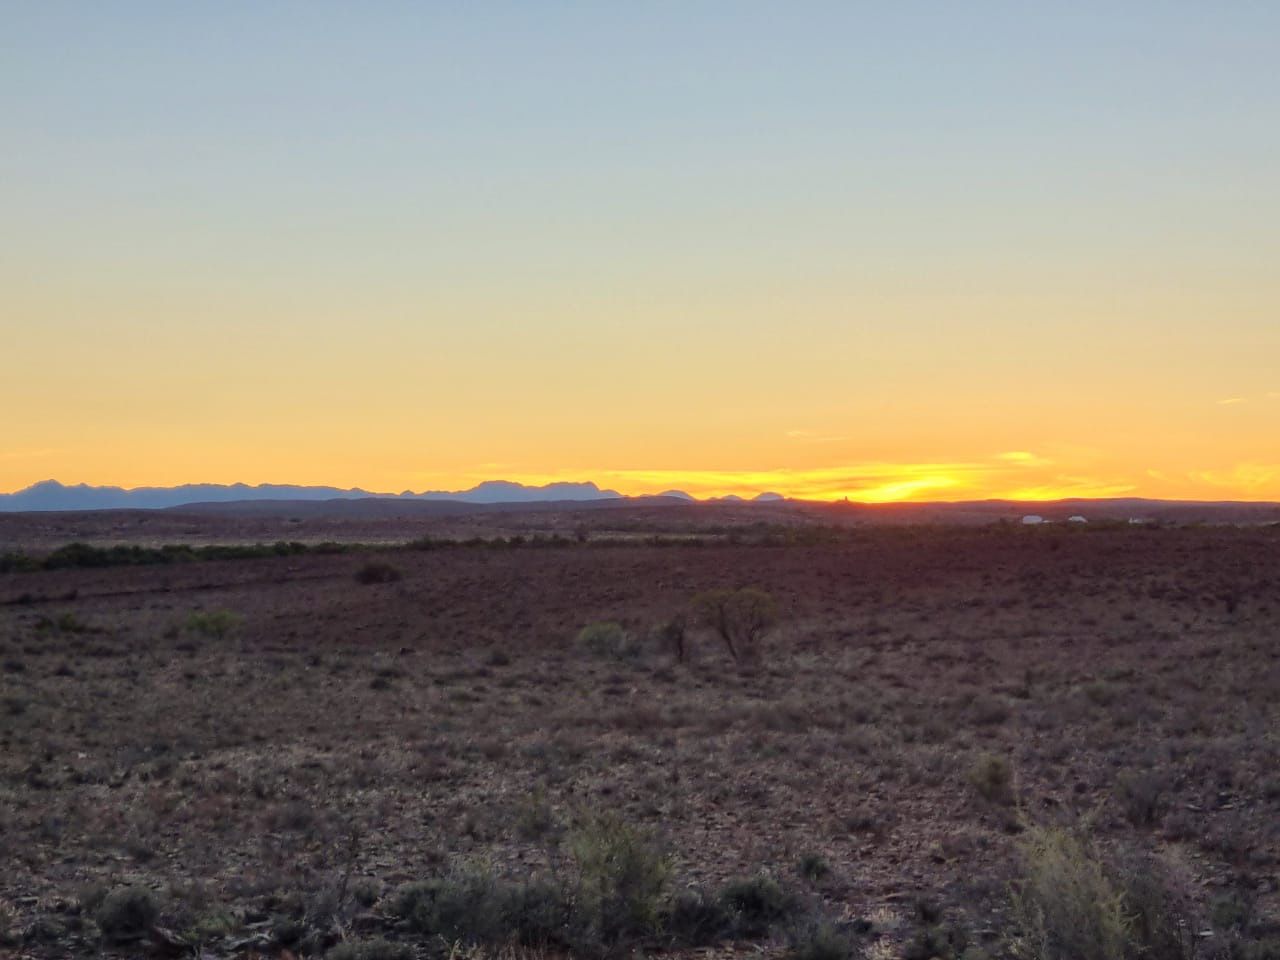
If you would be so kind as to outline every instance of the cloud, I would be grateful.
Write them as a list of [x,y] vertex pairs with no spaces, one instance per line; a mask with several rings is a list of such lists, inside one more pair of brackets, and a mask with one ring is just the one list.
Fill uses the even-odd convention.
[[[1049,472],[1052,461],[1027,451],[1008,451],[983,460],[906,462],[874,461],[809,468],[781,468],[757,470],[661,469],[584,470],[601,484],[629,493],[654,493],[677,488],[699,497],[733,494],[749,496],[766,490],[801,499],[836,501],[845,498],[857,502],[889,502],[913,500],[956,500],[996,498],[1052,500],[1068,497],[1103,497],[1132,493],[1134,486],[1107,478],[1092,478]],[[544,475],[519,478],[528,483],[547,483],[565,477]],[[576,468],[574,476],[585,473],[583,468]]]
[[1027,451],[1009,451],[997,455],[996,459],[1019,465],[1033,467],[1041,467],[1051,465],[1053,461]]
[[1215,404],[1223,406],[1243,404],[1247,402],[1247,398],[1237,397],[1218,399]]
[[1209,485],[1233,489],[1237,491],[1252,492],[1280,488],[1280,463],[1272,464],[1247,462],[1238,464],[1226,471],[1203,471],[1190,474],[1195,480]]

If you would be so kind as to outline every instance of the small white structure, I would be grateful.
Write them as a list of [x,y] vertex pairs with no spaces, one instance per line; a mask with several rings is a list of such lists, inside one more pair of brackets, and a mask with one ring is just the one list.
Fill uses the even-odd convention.
[[1027,515],[1022,518],[1022,525],[1039,525],[1045,522],[1042,516],[1036,515]]
[[1087,518],[1081,515],[1073,515],[1068,518],[1068,522],[1073,523],[1077,523],[1081,524],[1088,523]]

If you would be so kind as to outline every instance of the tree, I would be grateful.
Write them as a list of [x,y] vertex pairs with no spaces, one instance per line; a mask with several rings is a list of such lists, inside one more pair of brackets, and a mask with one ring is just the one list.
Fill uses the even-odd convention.
[[757,588],[722,589],[705,592],[694,598],[693,605],[698,621],[715,632],[725,644],[732,658],[737,661],[754,655],[761,639],[777,619],[776,603],[771,595]]

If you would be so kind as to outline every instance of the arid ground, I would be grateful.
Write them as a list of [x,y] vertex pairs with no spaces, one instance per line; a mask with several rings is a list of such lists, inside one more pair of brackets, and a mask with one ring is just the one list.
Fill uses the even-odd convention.
[[[656,933],[602,951],[916,958],[1002,956],[1021,950],[1011,894],[1027,884],[1029,835],[1062,826],[1104,864],[1156,863],[1188,956],[1280,957],[1280,527],[1095,527],[907,527],[845,530],[828,537],[608,543],[580,530],[581,541],[372,549],[151,565],[8,572],[0,579],[0,952],[32,957],[182,955],[428,956],[442,948],[395,907],[406,883],[476,873],[517,882],[539,877],[571,886],[584,830],[603,816],[669,857],[668,899],[696,887],[711,901],[735,879],[769,877],[787,905],[758,929],[732,924],[702,943]],[[776,601],[777,623],[739,661],[688,611],[700,593],[749,586]],[[579,640],[582,628],[605,620],[619,624],[627,642],[616,650]],[[139,918],[112,916],[123,891],[145,891]],[[689,616],[684,660],[660,627]],[[820,918],[832,942],[798,934],[800,918]],[[531,952],[575,952],[554,937]],[[147,542],[182,539],[165,529]]]

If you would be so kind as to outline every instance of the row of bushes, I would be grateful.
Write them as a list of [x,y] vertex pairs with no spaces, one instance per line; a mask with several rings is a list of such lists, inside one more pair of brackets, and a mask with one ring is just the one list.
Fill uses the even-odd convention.
[[[404,885],[383,897],[359,897],[381,917],[384,933],[446,956],[464,946],[488,950],[513,946],[556,951],[587,958],[618,955],[641,945],[701,947],[731,939],[756,939],[784,931],[807,960],[846,960],[852,948],[831,925],[819,922],[806,912],[801,898],[765,874],[735,881],[714,892],[675,888],[672,859],[649,832],[632,826],[614,813],[590,816],[565,840],[570,868],[561,875],[515,879],[502,876],[491,867],[474,864]],[[141,886],[118,889],[83,904],[108,945],[132,943],[152,935],[164,912],[157,896]],[[282,917],[275,925],[281,946],[299,946],[310,955],[332,946],[327,956],[341,960],[409,956],[409,947],[382,939],[334,946],[324,938],[334,925],[317,916],[311,932]],[[827,952],[817,957],[811,953],[817,936]],[[178,939],[195,943],[196,932],[182,932]]]
[[[347,895],[381,919],[382,937],[334,944],[332,935],[338,902],[322,913],[279,917],[273,928],[279,944],[337,960],[393,960],[414,955],[411,944],[433,955],[456,955],[460,947],[491,953],[514,946],[584,957],[616,956],[641,948],[701,948],[731,940],[753,940],[782,935],[789,943],[790,960],[848,960],[856,948],[847,930],[871,931],[869,922],[843,929],[817,914],[806,899],[765,874],[732,881],[713,891],[674,886],[672,860],[648,832],[630,825],[615,814],[589,816],[565,841],[571,869],[543,877],[511,879],[488,867],[473,865],[404,885],[386,895],[355,888]],[[1208,919],[1198,916],[1190,890],[1153,857],[1104,853],[1080,830],[1028,827],[1021,842],[1021,871],[1012,884],[1001,953],[1022,960],[1280,960],[1280,942],[1259,937],[1244,910],[1210,912]],[[142,887],[120,888],[83,904],[107,944],[132,943],[151,935],[164,914],[157,896]],[[912,959],[977,960],[989,955],[970,940],[963,927],[944,923],[941,911],[921,901],[918,931],[903,945],[902,956]],[[183,942],[204,943],[229,931],[198,921],[178,936]],[[801,862],[801,874],[812,878],[827,868],[816,860]]]
[[358,549],[355,545],[328,542],[312,545],[296,542],[281,541],[271,544],[211,545],[201,546],[178,544],[150,547],[135,545],[119,545],[100,547],[80,542],[71,543],[42,556],[18,552],[0,553],[0,573],[81,568],[164,565],[210,560],[254,559],[305,554],[336,554]]

